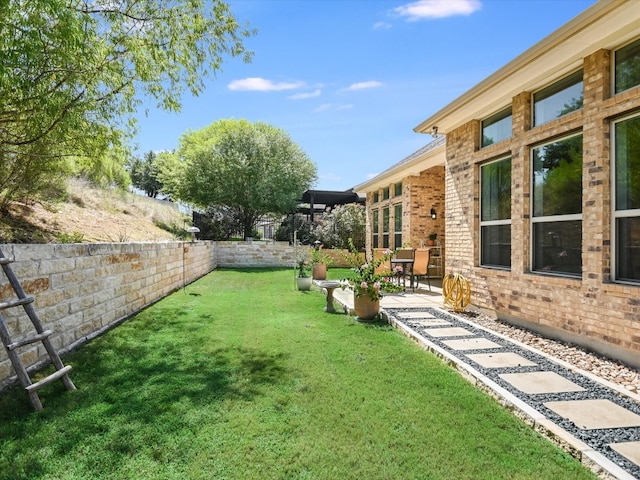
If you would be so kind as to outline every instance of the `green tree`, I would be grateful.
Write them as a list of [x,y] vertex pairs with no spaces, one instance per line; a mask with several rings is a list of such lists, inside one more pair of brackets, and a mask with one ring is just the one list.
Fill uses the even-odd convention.
[[[0,208],[17,196],[32,196],[39,190],[76,171],[122,176],[122,172],[114,172],[113,167],[95,166],[113,161],[111,151],[122,152],[134,131],[134,116],[144,95],[156,100],[158,107],[178,112],[185,90],[197,96],[204,88],[204,78],[213,77],[220,68],[224,56],[241,56],[248,62],[252,54],[244,49],[242,39],[254,33],[239,25],[223,0],[98,0],[90,2],[82,0],[0,0],[0,159]],[[124,163],[121,156],[119,162],[121,171]]]
[[132,183],[135,187],[142,189],[150,198],[155,198],[162,188],[163,185],[158,176],[158,168],[156,162],[156,154],[152,151],[150,151],[145,154],[143,159],[136,158],[131,162],[130,169],[130,175]]
[[163,168],[160,178],[166,186],[164,190],[181,200],[204,209],[219,206],[227,206],[242,226],[245,237],[249,236],[257,219],[266,214],[284,214],[294,210],[297,200],[316,180],[316,166],[285,132],[263,122],[251,123],[245,120],[220,120],[200,130],[187,132],[181,137],[178,151],[173,159],[165,158],[160,162]]

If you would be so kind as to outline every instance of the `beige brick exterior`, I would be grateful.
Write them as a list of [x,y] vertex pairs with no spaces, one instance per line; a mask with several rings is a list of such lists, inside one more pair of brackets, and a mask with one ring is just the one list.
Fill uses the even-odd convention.
[[[426,213],[437,200],[441,190],[435,185],[441,178],[445,202],[444,209],[445,233],[439,232],[445,252],[445,273],[460,272],[469,278],[472,289],[472,303],[481,308],[495,312],[500,318],[550,336],[578,344],[640,368],[640,284],[617,282],[613,275],[612,186],[611,130],[613,122],[623,117],[640,115],[640,85],[612,95],[614,51],[640,38],[640,11],[632,1],[599,2],[423,121],[414,131],[425,134],[439,133],[446,140],[441,157],[436,153],[438,140],[394,165],[373,179],[353,188],[367,194],[368,221],[372,219],[371,211],[382,206],[384,202],[372,203],[373,194],[401,179],[403,183],[403,214],[409,218],[403,225],[403,236],[420,238],[431,229]],[[581,133],[583,142],[581,244],[582,274],[578,277],[532,271],[531,258],[532,148]],[[511,158],[511,269],[488,268],[480,265],[480,165],[505,158]],[[579,70],[583,71],[583,107],[539,126],[533,124],[533,93]],[[481,147],[482,121],[509,107],[512,112],[512,137],[485,147]],[[437,170],[437,165],[444,165],[443,175]]]
[[[472,286],[472,302],[479,307],[495,311],[499,317],[551,335],[575,342],[635,365],[640,365],[640,286],[611,283],[611,147],[609,142],[611,121],[620,115],[640,109],[640,86],[614,96],[610,96],[611,52],[600,50],[584,59],[584,105],[582,109],[536,127],[531,127],[531,92],[523,92],[512,98],[513,134],[511,138],[485,148],[479,148],[480,120],[473,120],[447,133],[445,182],[446,188],[446,271],[462,272],[470,281]],[[583,136],[582,278],[571,278],[535,273],[530,270],[530,247],[531,149],[541,142],[580,132]],[[505,157],[512,158],[511,271],[486,268],[479,265],[479,166],[488,161]]]
[[[377,188],[366,192],[367,198],[366,204],[367,212],[367,230],[366,249],[370,256],[372,252],[374,232],[377,228],[378,236],[378,248],[386,248],[395,249],[403,247],[417,248],[425,245],[431,233],[436,233],[438,241],[444,246],[445,228],[444,215],[445,209],[444,166],[439,165],[423,171],[416,175],[409,175],[394,183],[389,184],[388,187]],[[402,205],[402,215],[401,228],[402,240],[399,245],[395,240],[395,219],[396,205]],[[389,210],[389,234],[388,246],[383,243],[384,236],[383,214],[385,209]],[[385,199],[383,194],[384,188],[389,188],[391,198]],[[394,195],[396,184],[402,186],[401,195]],[[374,224],[374,211],[379,212],[377,225]],[[431,209],[435,210],[437,216],[435,220],[431,218]],[[374,201],[376,192],[379,201]]]

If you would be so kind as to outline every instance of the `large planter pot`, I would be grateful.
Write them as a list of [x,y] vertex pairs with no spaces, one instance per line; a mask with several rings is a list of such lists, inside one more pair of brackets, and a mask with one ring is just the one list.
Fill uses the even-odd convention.
[[317,263],[313,265],[312,276],[314,280],[325,280],[327,275],[327,268],[326,264],[321,263]]
[[296,281],[298,290],[307,291],[311,289],[312,283],[312,277],[296,277]]
[[378,315],[379,311],[379,300],[372,300],[367,296],[356,297],[354,293],[354,310],[357,317],[362,320],[372,320]]

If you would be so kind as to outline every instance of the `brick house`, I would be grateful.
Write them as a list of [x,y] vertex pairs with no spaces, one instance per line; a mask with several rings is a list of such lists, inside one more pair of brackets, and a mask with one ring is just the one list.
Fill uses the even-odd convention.
[[[549,336],[573,342],[637,367],[640,363],[640,10],[636,1],[600,1],[414,128],[415,132],[431,134],[437,132],[445,137],[443,168],[444,186],[445,272],[462,272],[472,284],[472,301],[477,307],[495,312],[499,318]],[[430,201],[412,204],[408,193],[401,215],[408,220],[406,236],[421,230],[410,221],[424,219]],[[375,208],[374,188],[397,178],[387,171],[364,185],[372,218]],[[428,169],[402,179],[403,190],[412,185],[408,179],[430,175]],[[414,206],[422,209],[422,215],[411,211]]]

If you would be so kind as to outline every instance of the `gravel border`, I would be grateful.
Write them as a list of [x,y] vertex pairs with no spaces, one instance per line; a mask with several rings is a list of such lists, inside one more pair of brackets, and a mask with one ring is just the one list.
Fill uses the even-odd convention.
[[[526,330],[499,322],[481,314],[471,313],[450,313],[434,308],[424,307],[420,308],[389,308],[384,311],[398,322],[429,339],[432,343],[472,367],[510,393],[532,407],[554,423],[604,456],[634,477],[640,478],[640,466],[631,462],[609,447],[610,443],[640,440],[640,427],[583,430],[543,405],[550,401],[594,399],[606,399],[640,416],[640,403],[626,395],[576,371],[570,370],[552,360],[557,358],[580,369],[621,386],[632,394],[636,392],[640,379],[637,371],[616,362],[563,343],[543,338]],[[433,337],[426,333],[430,328],[443,328],[439,326],[430,327],[419,323],[413,318],[409,319],[398,316],[403,312],[424,312],[434,317],[446,320],[454,327],[461,327],[472,332],[472,336],[456,336],[456,340],[480,336],[501,345],[500,349],[467,350],[463,352],[450,349],[444,342],[452,337],[441,338]],[[530,395],[520,391],[499,377],[500,374],[541,370],[552,371],[581,386],[585,391]],[[536,363],[537,367],[486,368],[471,360],[467,355],[477,353],[490,353],[505,350],[516,353]],[[548,354],[543,355],[504,339],[509,338]]]

